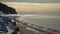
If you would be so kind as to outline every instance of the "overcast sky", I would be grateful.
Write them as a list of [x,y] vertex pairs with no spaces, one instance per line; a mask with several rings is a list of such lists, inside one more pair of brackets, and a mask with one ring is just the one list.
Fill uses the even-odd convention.
[[60,3],[60,0],[0,0],[0,2],[7,2],[5,1],[10,2],[30,2],[34,3],[32,2],[37,3],[37,2],[40,3],[45,3],[43,2],[52,3]]

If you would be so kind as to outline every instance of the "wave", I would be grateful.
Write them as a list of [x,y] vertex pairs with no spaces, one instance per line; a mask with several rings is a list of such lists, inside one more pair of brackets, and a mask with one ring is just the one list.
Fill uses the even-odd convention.
[[20,17],[29,18],[60,18],[60,16],[56,16],[46,15],[23,15]]

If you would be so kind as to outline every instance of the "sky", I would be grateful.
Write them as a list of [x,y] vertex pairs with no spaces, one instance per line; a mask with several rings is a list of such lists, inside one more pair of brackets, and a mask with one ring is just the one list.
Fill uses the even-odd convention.
[[0,0],[0,2],[27,2],[38,3],[60,3],[60,0]]
[[23,11],[21,10],[27,11],[32,11],[33,10],[38,11],[36,10],[41,11],[41,10],[46,11],[60,11],[60,0],[0,0],[0,2],[6,2],[4,3],[14,8],[18,11]]
[[4,3],[7,4],[9,6],[13,7],[18,11],[34,11],[32,10],[39,11],[60,11],[60,3],[23,3],[17,2],[19,3],[15,2],[6,2],[8,3]]

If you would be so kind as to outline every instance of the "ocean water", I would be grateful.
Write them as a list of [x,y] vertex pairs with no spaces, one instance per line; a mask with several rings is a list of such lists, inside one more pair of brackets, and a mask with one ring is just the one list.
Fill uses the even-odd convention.
[[57,12],[52,11],[54,12],[23,12],[23,16],[22,16],[24,20],[29,21],[29,23],[35,24],[41,26],[45,27],[43,28],[48,28],[55,29],[60,31],[60,11],[55,11]]

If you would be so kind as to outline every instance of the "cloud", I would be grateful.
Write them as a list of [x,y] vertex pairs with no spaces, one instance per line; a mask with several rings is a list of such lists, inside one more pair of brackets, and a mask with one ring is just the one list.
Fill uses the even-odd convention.
[[44,2],[51,3],[60,3],[60,0],[0,0],[2,2],[28,2],[37,3],[35,2],[40,3],[46,3]]
[[41,10],[46,11],[60,11],[60,3],[24,3],[16,2],[18,3],[14,2],[8,2],[4,4],[8,4],[6,5],[13,7],[17,10],[20,11],[22,10],[23,11],[30,11],[34,10],[41,11]]

